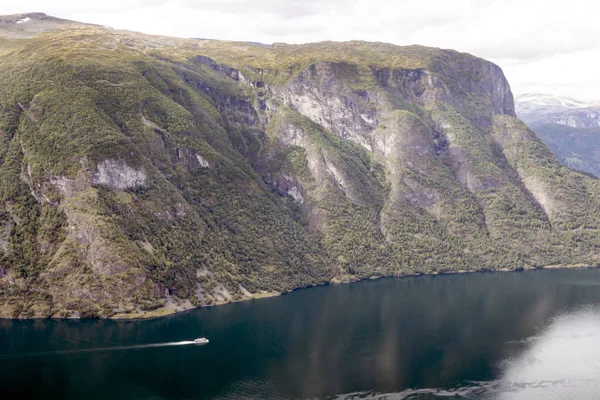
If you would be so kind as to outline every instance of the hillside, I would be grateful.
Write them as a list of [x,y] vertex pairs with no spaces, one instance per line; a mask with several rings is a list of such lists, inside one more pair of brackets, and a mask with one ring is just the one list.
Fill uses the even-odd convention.
[[600,176],[600,104],[556,96],[531,94],[516,97],[516,110],[518,115],[540,138],[554,152],[561,162],[570,167]]
[[562,166],[548,148],[515,115],[512,93],[499,67],[482,59],[450,50],[361,42],[264,45],[249,43],[159,37],[65,22],[23,36],[7,35],[0,43],[0,217],[3,228],[0,268],[0,317],[128,317],[160,315],[182,309],[277,294],[305,286],[403,274],[528,267],[568,263],[596,264],[599,260],[600,181]]

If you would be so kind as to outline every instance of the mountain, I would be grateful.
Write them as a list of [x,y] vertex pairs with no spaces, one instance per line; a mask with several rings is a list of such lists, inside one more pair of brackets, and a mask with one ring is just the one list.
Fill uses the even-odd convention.
[[517,115],[528,125],[535,125],[552,123],[577,128],[595,128],[600,127],[600,103],[589,102],[563,97],[544,94],[526,94],[516,97],[515,102]]
[[600,176],[600,103],[586,102],[557,96],[537,94],[529,94],[516,97],[516,114],[533,129],[540,138],[557,156],[565,165]]
[[29,38],[41,33],[48,31],[52,31],[64,27],[76,27],[95,26],[88,24],[84,24],[72,21],[49,16],[43,13],[28,13],[22,14],[4,16],[0,16],[0,36],[4,38]]
[[[0,317],[150,317],[193,307],[272,295],[307,286],[395,275],[534,267],[552,264],[599,263],[600,181],[565,167],[516,116],[510,87],[499,67],[480,58],[450,50],[355,41],[265,45],[250,43],[161,37],[67,22],[48,26],[27,37],[9,34],[0,41],[0,245]],[[48,17],[40,14],[4,30],[11,32]]]

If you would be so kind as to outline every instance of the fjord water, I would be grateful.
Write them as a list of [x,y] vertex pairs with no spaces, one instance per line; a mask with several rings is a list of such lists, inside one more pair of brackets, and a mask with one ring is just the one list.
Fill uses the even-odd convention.
[[[0,320],[0,398],[126,399],[359,398],[419,399],[453,397],[480,399],[593,399],[600,390],[600,269],[580,270],[547,270],[505,273],[485,273],[395,278],[300,290],[284,296],[203,309],[148,321],[81,320],[77,321],[34,320],[30,321]],[[200,336],[211,339],[208,345],[193,345],[188,342]]]

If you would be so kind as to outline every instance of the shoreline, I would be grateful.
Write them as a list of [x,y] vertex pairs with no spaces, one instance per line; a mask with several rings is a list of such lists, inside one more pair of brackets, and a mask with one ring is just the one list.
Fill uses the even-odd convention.
[[425,276],[438,276],[462,274],[479,273],[508,272],[523,272],[540,270],[581,269],[589,269],[600,268],[600,264],[593,265],[583,264],[557,264],[548,266],[525,268],[510,268],[492,269],[470,270],[461,270],[442,272],[420,273],[369,277],[353,280],[341,280],[335,281],[335,278],[327,282],[309,286],[296,288],[287,292],[277,293],[272,293],[268,295],[259,295],[251,298],[205,306],[194,307],[177,311],[173,310],[165,310],[165,314],[157,315],[137,316],[131,317],[126,314],[108,317],[103,319],[119,321],[138,321],[158,318],[190,311],[200,308],[216,307],[229,304],[257,300],[285,295],[293,292],[299,290],[309,289],[315,287],[331,285],[338,285],[356,283],[364,281],[375,280],[390,278],[401,278]]
[[[600,264],[593,265],[585,264],[558,264],[539,267],[519,268],[484,269],[476,270],[459,270],[453,271],[421,273],[366,277],[361,279],[347,280],[341,280],[334,278],[330,281],[319,284],[296,288],[289,291],[280,293],[274,292],[268,293],[266,292],[254,294],[252,298],[245,298],[238,300],[203,306],[184,308],[170,308],[162,307],[152,311],[137,313],[118,313],[109,317],[101,318],[88,318],[91,319],[98,319],[118,321],[139,321],[155,319],[179,314],[201,308],[217,307],[224,305],[276,297],[291,293],[298,290],[302,290],[320,286],[350,284],[365,281],[394,278],[403,278],[425,276],[437,276],[478,273],[509,272],[524,272],[540,270],[548,270],[589,269],[600,268]],[[0,318],[8,320],[41,320],[46,319],[58,321],[65,320],[69,321],[83,319],[78,317],[54,318],[56,317],[35,317],[31,318]]]

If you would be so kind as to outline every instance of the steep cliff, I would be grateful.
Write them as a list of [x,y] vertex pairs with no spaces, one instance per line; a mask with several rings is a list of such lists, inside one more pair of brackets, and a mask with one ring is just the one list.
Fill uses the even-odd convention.
[[3,257],[0,261],[0,317],[153,316],[187,308],[276,294],[311,285],[391,275],[536,266],[563,263],[598,263],[599,181],[563,167],[546,147],[515,116],[512,94],[500,68],[484,60],[455,51],[364,42],[265,45],[165,38],[66,23],[30,37],[6,38],[0,41],[0,197]]

